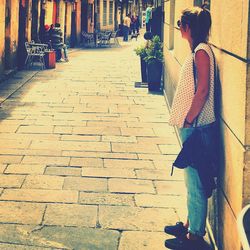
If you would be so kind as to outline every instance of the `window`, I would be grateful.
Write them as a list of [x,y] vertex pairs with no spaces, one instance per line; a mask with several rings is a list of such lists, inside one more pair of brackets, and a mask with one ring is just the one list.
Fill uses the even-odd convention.
[[207,4],[209,10],[210,8],[210,0],[194,0],[194,5],[197,6],[202,6],[203,4]]
[[97,0],[97,7],[96,20],[97,24],[96,22],[96,27],[99,31],[100,27],[100,21],[101,23],[100,14],[100,0]]
[[113,6],[114,2],[112,1],[110,1],[109,4],[109,25],[112,25],[113,23]]
[[107,24],[107,1],[104,0],[103,3],[103,26],[106,26]]
[[93,21],[93,4],[88,4],[88,17],[91,21],[92,23]]

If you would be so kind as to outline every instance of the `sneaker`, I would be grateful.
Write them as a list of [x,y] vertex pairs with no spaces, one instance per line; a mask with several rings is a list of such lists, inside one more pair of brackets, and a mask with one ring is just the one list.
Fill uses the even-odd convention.
[[67,58],[65,58],[65,62],[69,62],[69,59]]
[[169,249],[178,250],[200,250],[204,249],[205,245],[205,242],[203,238],[201,237],[200,239],[196,240],[190,240],[185,237],[185,238],[180,239],[180,238],[167,239],[165,242],[165,247]]
[[172,235],[178,238],[181,238],[186,236],[188,232],[188,230],[184,225],[182,222],[177,222],[176,225],[172,226],[165,226],[164,230],[166,234]]

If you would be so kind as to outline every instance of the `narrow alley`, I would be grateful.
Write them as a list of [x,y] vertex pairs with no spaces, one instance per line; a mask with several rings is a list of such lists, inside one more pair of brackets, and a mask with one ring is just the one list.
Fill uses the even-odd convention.
[[[7,99],[1,99],[0,145],[1,149],[0,166],[0,249],[31,249],[38,250],[43,249],[116,250],[158,250],[165,249],[164,242],[168,236],[163,232],[164,226],[184,218],[185,202],[185,190],[181,171],[175,170],[174,176],[170,176],[172,162],[180,148],[174,129],[167,124],[168,112],[164,95],[148,93],[147,88],[135,88],[134,83],[140,80],[139,58],[135,54],[134,50],[141,41],[132,40],[118,48],[88,49],[79,49],[72,52],[68,63],[58,63],[55,70],[45,70],[34,73],[30,80],[18,87],[18,74],[22,75],[26,72],[19,72],[12,82],[13,88]],[[6,92],[6,86],[1,86]]]

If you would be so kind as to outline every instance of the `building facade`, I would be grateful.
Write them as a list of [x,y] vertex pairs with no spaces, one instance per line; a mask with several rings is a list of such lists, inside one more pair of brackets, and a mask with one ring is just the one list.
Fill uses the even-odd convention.
[[[218,179],[218,187],[210,201],[208,230],[212,236],[219,249],[224,250],[241,250],[240,241],[237,230],[237,217],[242,208],[245,205],[250,203],[250,107],[250,84],[249,57],[250,47],[249,34],[250,30],[249,19],[249,0],[239,1],[235,0],[229,1],[220,1],[210,0],[210,8],[212,19],[212,27],[210,41],[218,63],[221,83],[221,105],[220,120],[223,150],[221,162],[218,163],[220,170],[220,175]],[[181,34],[176,24],[181,15],[181,11],[187,7],[195,5],[201,6],[203,1],[199,0],[188,0],[184,1],[176,0],[168,0],[164,2],[164,8],[165,16],[163,24],[164,34],[164,56],[165,60],[164,71],[164,91],[169,104],[171,105],[178,81],[179,70],[190,50],[187,42],[181,38]]]
[[[5,79],[8,74],[18,69],[22,69],[24,66],[26,55],[25,42],[33,40],[36,42],[40,42],[44,24],[52,25],[51,24],[59,23],[63,32],[64,41],[68,46],[73,47],[80,43],[82,38],[81,33],[82,31],[89,32],[94,32],[94,15],[95,3],[99,2],[99,12],[99,16],[106,15],[100,19],[102,20],[101,26],[106,29],[114,29],[114,5],[115,1],[107,0],[104,4],[104,0],[38,0],[0,0],[0,80]],[[106,3],[106,5],[104,13],[100,13],[103,10]]]

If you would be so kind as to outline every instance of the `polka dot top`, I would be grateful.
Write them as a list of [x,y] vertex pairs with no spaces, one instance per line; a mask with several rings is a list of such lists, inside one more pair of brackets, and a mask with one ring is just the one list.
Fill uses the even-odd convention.
[[180,76],[175,95],[173,101],[170,114],[169,124],[180,128],[183,127],[185,119],[191,107],[195,92],[195,86],[193,66],[193,62],[195,54],[198,50],[205,50],[209,56],[210,60],[210,85],[208,97],[200,113],[193,124],[193,126],[203,126],[215,122],[214,103],[214,61],[213,54],[209,45],[204,43],[200,43],[196,48],[194,52],[187,57],[181,69]]

